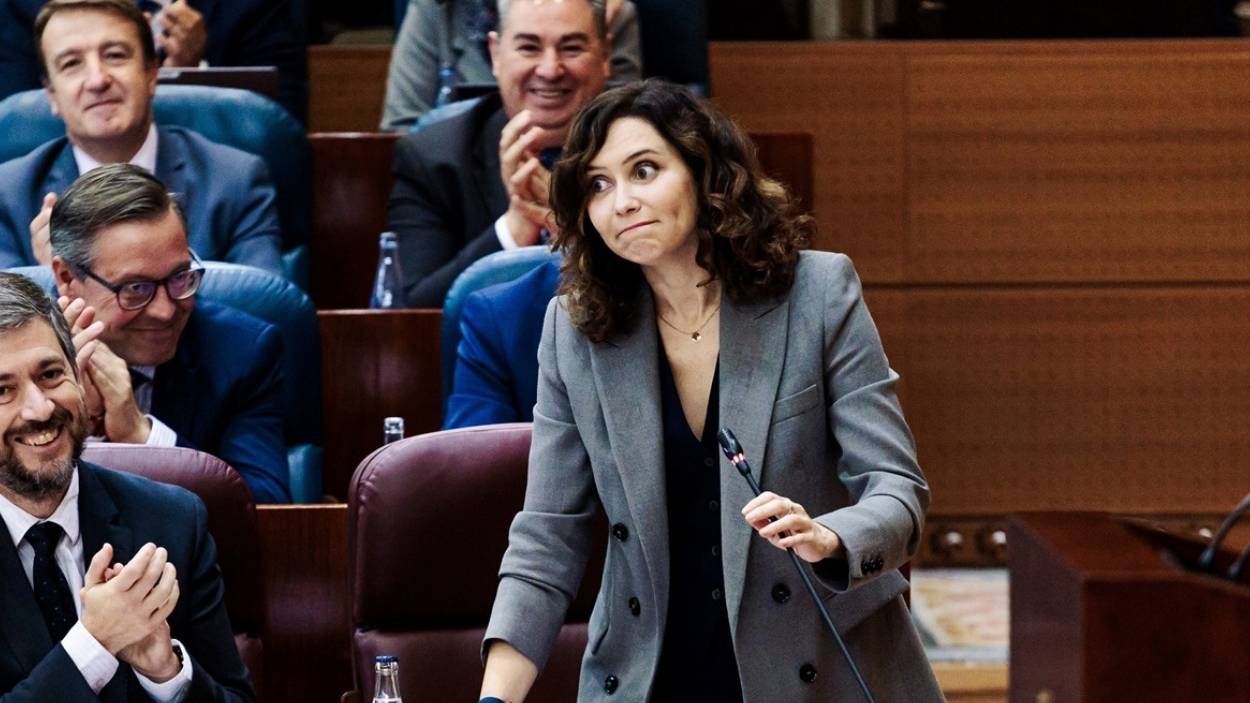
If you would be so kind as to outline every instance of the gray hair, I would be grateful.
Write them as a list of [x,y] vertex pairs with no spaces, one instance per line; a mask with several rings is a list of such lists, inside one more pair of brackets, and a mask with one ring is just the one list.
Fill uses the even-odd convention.
[[[606,0],[583,0],[590,5],[597,35],[600,40],[607,40]],[[497,0],[498,29],[502,32],[509,8],[513,0]],[[523,0],[527,1],[540,1],[555,2],[576,1],[578,0]]]
[[93,262],[94,237],[100,229],[123,222],[152,222],[164,217],[172,208],[186,222],[176,201],[161,181],[144,169],[128,164],[112,164],[97,168],[79,177],[54,205],[50,220],[50,237],[52,253],[76,268],[90,268]]
[[42,320],[51,327],[74,375],[78,376],[75,362],[76,354],[69,327],[60,309],[42,289],[27,277],[9,272],[0,272],[0,333],[13,331],[24,327],[35,319]]

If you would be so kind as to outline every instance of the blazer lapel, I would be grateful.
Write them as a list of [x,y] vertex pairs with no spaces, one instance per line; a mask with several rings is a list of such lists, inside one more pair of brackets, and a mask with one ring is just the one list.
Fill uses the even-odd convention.
[[[192,183],[186,167],[186,154],[179,135],[158,127],[156,171],[155,175],[165,184],[168,191],[175,194],[181,207],[186,211],[188,203],[194,202],[195,195],[192,191]],[[192,240],[195,233],[187,232],[188,240]]]
[[[98,478],[99,467],[80,460],[78,468],[79,474],[79,492],[78,503],[80,526],[82,533],[84,557],[84,566],[88,565],[96,552],[107,542],[113,547],[113,563],[129,563],[136,550],[132,530],[121,522],[118,508]],[[130,675],[128,666],[122,665],[116,674],[99,693],[101,701],[125,701],[128,697]]]
[[198,357],[194,351],[197,347],[198,313],[193,311],[180,339],[173,359],[157,367],[153,383],[151,414],[179,433],[179,445],[189,441],[191,446],[195,446],[191,436],[183,436],[184,431],[189,434],[196,426],[196,412],[202,404],[196,401],[197,378],[199,370]]
[[[71,143],[65,138],[60,153],[53,162],[41,189],[35,196],[39,199],[34,204],[36,214],[41,206],[44,195],[51,191],[61,197],[77,178],[79,174]],[[33,250],[29,236],[23,236],[18,238],[29,261],[35,261]]]
[[121,523],[119,510],[97,476],[98,467],[88,463],[79,461],[79,516],[82,533],[84,554],[84,564],[89,564],[92,557],[106,542],[113,546],[113,563],[126,563],[134,556],[133,534],[129,527]]
[[[721,425],[730,429],[737,437],[761,486],[765,486],[767,444],[772,414],[785,357],[788,329],[788,301],[784,299],[738,306],[726,297],[722,304],[720,331],[719,409]],[[739,509],[754,497],[747,483],[727,460],[722,458],[721,499],[721,536],[724,570],[726,605],[732,627],[736,629],[738,609],[742,598],[748,555],[754,533],[740,517]]]
[[617,465],[634,530],[639,540],[653,588],[654,601],[660,608],[660,631],[663,632],[665,609],[668,602],[669,554],[660,393],[657,363],[658,345],[652,297],[644,285],[641,296],[639,313],[632,332],[606,343],[591,345],[591,365],[597,392],[603,406],[608,440]]
[[17,660],[16,664],[20,671],[30,672],[54,646],[52,641],[14,546],[10,541],[7,530],[0,530],[0,611],[0,630]]
[[473,182],[477,184],[479,191],[480,204],[484,213],[501,213],[508,209],[508,195],[500,176],[499,144],[503,127],[507,124],[508,118],[502,106],[488,117],[473,152],[472,167],[474,174]]

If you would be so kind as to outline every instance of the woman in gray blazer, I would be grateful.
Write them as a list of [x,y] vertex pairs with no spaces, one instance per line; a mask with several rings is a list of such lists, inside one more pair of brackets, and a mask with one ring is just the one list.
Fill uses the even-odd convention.
[[[682,89],[656,80],[611,90],[590,103],[576,120],[553,176],[551,198],[564,258],[560,296],[548,307],[543,333],[525,509],[514,520],[485,642],[484,700],[521,701],[545,662],[588,561],[595,513],[602,508],[612,526],[601,587],[590,621],[578,701],[854,701],[862,694],[783,549],[790,548],[809,564],[820,592],[877,701],[943,700],[900,596],[907,584],[897,569],[916,551],[929,494],[894,389],[898,377],[889,367],[850,260],[840,254],[801,252],[812,230],[780,185],[763,175],[746,137],[728,118]],[[736,432],[766,492],[758,498],[718,453],[714,436],[722,425]]]

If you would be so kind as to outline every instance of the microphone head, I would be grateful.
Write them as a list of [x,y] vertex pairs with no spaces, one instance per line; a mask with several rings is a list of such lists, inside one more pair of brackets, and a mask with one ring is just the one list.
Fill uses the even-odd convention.
[[722,427],[718,433],[718,440],[723,452],[732,462],[736,456],[742,454],[742,450],[740,445],[733,432],[728,427]]

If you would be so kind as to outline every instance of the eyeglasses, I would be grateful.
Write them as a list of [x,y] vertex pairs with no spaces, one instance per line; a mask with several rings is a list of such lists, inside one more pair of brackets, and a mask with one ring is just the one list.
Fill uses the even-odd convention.
[[140,280],[119,284],[111,283],[84,266],[74,264],[74,267],[115,294],[119,308],[129,311],[138,310],[149,304],[154,299],[158,286],[163,286],[171,299],[177,301],[187,299],[195,295],[200,285],[205,269],[195,253],[190,251],[192,263],[190,268],[178,271],[161,280]]

